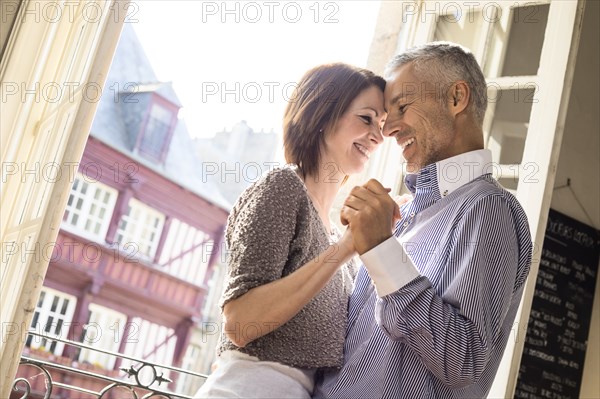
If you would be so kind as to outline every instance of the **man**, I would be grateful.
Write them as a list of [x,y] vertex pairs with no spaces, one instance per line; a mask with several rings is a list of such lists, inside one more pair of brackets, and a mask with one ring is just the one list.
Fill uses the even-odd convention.
[[530,265],[532,245],[526,217],[517,200],[499,185],[489,172],[492,166],[491,153],[483,148],[482,124],[487,102],[485,79],[473,55],[458,45],[447,43],[431,43],[405,52],[392,60],[386,71],[385,101],[388,114],[383,130],[384,136],[395,138],[402,149],[409,174],[405,181],[414,198],[400,207],[401,218],[392,234],[395,203],[378,181],[372,180],[362,187],[355,187],[345,202],[341,214],[342,222],[349,225],[356,249],[364,264],[359,273],[349,305],[349,322],[345,346],[345,364],[341,370],[324,374],[316,386],[315,397],[332,398],[486,398],[511,331]]

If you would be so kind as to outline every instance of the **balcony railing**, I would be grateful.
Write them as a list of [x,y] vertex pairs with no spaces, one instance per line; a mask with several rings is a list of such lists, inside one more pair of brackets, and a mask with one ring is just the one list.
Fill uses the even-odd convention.
[[[90,398],[105,399],[137,399],[164,398],[173,399],[177,398],[192,399],[191,393],[176,392],[176,390],[184,391],[188,385],[199,386],[207,376],[172,366],[161,365],[115,352],[102,350],[77,342],[48,336],[31,331],[30,335],[45,338],[50,341],[57,341],[76,348],[90,350],[117,357],[117,361],[123,366],[118,370],[95,370],[72,359],[52,356],[56,362],[49,359],[41,359],[41,356],[22,356],[16,378],[13,384],[11,398],[32,399],[42,398],[47,399],[61,398],[80,399]],[[184,383],[176,383],[184,377]]]

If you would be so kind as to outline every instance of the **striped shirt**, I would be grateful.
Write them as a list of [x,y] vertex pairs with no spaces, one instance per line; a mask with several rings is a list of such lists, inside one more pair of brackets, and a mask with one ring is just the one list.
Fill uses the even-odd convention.
[[532,244],[526,216],[514,196],[502,188],[488,172],[493,167],[489,150],[478,150],[456,156],[425,167],[416,175],[408,175],[405,182],[413,194],[413,200],[401,207],[402,218],[397,225],[395,235],[361,256],[364,264],[357,277],[349,305],[349,321],[344,352],[344,365],[341,370],[325,372],[317,382],[314,396],[326,398],[484,398],[489,391],[511,332],[531,261]]

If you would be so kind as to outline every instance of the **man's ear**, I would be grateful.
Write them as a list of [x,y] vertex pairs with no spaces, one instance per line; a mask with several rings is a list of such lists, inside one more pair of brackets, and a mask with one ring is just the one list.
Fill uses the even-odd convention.
[[469,103],[470,95],[470,89],[468,85],[465,81],[457,81],[451,86],[448,94],[449,96],[449,108],[452,114],[456,115],[460,113],[466,109]]

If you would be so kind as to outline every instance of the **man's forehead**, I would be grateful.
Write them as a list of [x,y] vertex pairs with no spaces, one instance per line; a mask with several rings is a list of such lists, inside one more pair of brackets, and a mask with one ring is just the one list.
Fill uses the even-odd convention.
[[424,99],[432,95],[440,95],[439,90],[441,86],[428,81],[419,79],[413,74],[406,74],[396,74],[393,79],[388,80],[385,88],[384,97],[385,102],[388,107],[399,102],[406,101],[412,101],[416,98],[425,100]]
[[394,103],[417,95],[420,89],[420,84],[416,81],[408,81],[396,80],[393,82],[388,82],[384,94],[384,99],[386,103]]
[[404,65],[398,68],[388,76],[385,93],[386,99],[394,100],[414,94],[416,89],[421,85],[421,81],[417,79],[412,70],[412,65],[408,64],[409,65]]

